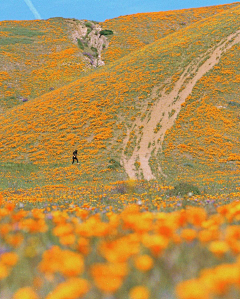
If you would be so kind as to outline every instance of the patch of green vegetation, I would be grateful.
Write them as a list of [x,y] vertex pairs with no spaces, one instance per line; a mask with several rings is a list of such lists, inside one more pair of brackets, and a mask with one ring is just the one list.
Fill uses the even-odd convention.
[[156,133],[162,128],[161,121],[160,121],[157,125],[155,129],[154,128],[154,133]]
[[182,165],[189,167],[194,168],[194,165],[191,163],[185,163]]
[[7,188],[14,189],[28,188],[31,187],[36,186],[36,182],[32,179],[32,174],[37,172],[38,170],[39,172],[39,166],[36,165],[32,163],[20,163],[8,162],[6,163],[0,163],[0,189],[9,189]]
[[72,22],[73,21],[77,23],[81,23],[80,22],[78,19],[74,18],[72,18]]
[[99,24],[99,22],[93,20],[89,20],[94,24]]
[[15,97],[17,96],[11,96],[7,97],[1,99],[0,97],[0,103],[5,106],[3,107],[8,109],[13,107],[17,105],[18,103],[19,105],[19,100]]
[[236,107],[240,107],[240,103],[233,101],[229,101],[228,104],[229,106]]
[[6,37],[1,39],[0,40],[0,45],[6,45],[23,44],[30,44],[34,42],[35,41],[29,38],[22,38]]
[[179,196],[190,195],[188,196],[196,195],[200,195],[200,191],[199,188],[191,183],[183,182],[181,182],[174,186],[174,189],[170,190],[168,194],[171,196]]
[[174,115],[176,111],[173,109],[172,108],[171,112],[168,113],[169,118],[170,118]]
[[84,45],[82,41],[78,38],[77,37],[77,42],[80,49],[84,50]]
[[45,33],[41,31],[37,30],[35,30],[23,27],[11,27],[3,28],[4,27],[0,28],[0,31],[5,32],[7,32],[11,34],[12,35],[19,36],[32,37],[45,35]]
[[100,35],[102,35],[106,36],[113,35],[113,31],[112,30],[104,29],[106,30],[101,30],[100,33]]
[[93,47],[91,47],[91,51],[92,51],[94,56],[97,57],[98,57],[98,52],[97,48]]
[[90,28],[92,31],[93,27],[93,26],[91,22],[86,22],[84,23],[86,27]]
[[137,137],[135,133],[133,131],[132,136],[132,138],[128,141],[127,145],[124,151],[124,154],[129,157],[131,156],[134,150],[137,143]]
[[87,35],[86,33],[87,37],[92,30],[91,28],[87,28]]
[[117,161],[114,159],[110,159],[109,162],[110,164],[108,166],[109,169],[116,169],[122,166],[121,165],[118,161]]

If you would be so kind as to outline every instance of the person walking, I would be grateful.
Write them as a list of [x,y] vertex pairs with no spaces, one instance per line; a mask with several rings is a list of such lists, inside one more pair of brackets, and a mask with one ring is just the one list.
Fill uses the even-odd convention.
[[77,163],[78,165],[77,151],[76,149],[73,153],[73,156],[72,165],[76,159]]

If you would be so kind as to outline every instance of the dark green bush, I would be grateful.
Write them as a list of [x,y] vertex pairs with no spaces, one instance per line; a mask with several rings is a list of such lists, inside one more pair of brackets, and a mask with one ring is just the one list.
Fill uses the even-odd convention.
[[115,169],[121,167],[121,164],[115,160],[114,159],[110,159],[109,162],[110,163],[112,164],[108,165],[108,168],[111,169]]
[[173,196],[182,196],[187,195],[191,193],[193,194],[191,195],[199,195],[200,193],[200,191],[197,186],[192,185],[194,184],[184,182],[180,182],[173,189],[168,192],[168,195]]
[[182,165],[189,167],[194,168],[194,165],[193,164],[188,162],[189,163],[185,163]]
[[240,107],[240,103],[233,101],[229,101],[228,104],[229,106]]
[[109,35],[113,35],[113,32],[114,31],[110,30],[104,29],[106,30],[101,30],[100,33],[100,35],[108,36]]

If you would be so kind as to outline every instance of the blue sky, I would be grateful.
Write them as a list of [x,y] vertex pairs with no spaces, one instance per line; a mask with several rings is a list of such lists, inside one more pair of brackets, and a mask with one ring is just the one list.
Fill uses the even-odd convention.
[[172,0],[0,0],[0,20],[28,20],[41,18],[46,19],[52,17],[61,17],[102,21],[123,15],[132,14],[140,12],[144,12],[163,11],[179,9],[215,5],[235,2],[237,1],[205,0],[178,0],[180,1]]

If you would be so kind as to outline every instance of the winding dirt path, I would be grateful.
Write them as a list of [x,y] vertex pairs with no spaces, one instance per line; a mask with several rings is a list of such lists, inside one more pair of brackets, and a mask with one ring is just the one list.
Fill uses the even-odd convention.
[[[181,105],[185,102],[186,98],[190,95],[196,83],[200,79],[218,63],[222,55],[234,45],[240,42],[240,29],[238,31],[219,42],[216,47],[208,49],[204,54],[195,59],[187,66],[175,85],[171,92],[167,94],[164,89],[157,95],[158,88],[156,87],[153,89],[151,97],[158,97],[158,98],[144,119],[142,121],[140,118],[136,119],[131,128],[127,130],[127,135],[124,141],[124,146],[121,159],[122,163],[129,178],[136,179],[138,174],[142,173],[144,179],[148,180],[155,179],[155,178],[149,165],[149,161],[152,151],[156,153],[160,150],[161,152],[164,138],[166,131],[172,127],[181,109]],[[136,145],[130,158],[125,155],[124,152],[127,144],[130,139],[130,134],[136,126],[138,127],[143,126],[142,133],[138,135]],[[136,161],[140,162],[140,169],[137,171],[134,164]],[[158,166],[159,172],[164,176],[165,176],[160,166]],[[156,133],[155,129],[158,125],[158,130]]]

